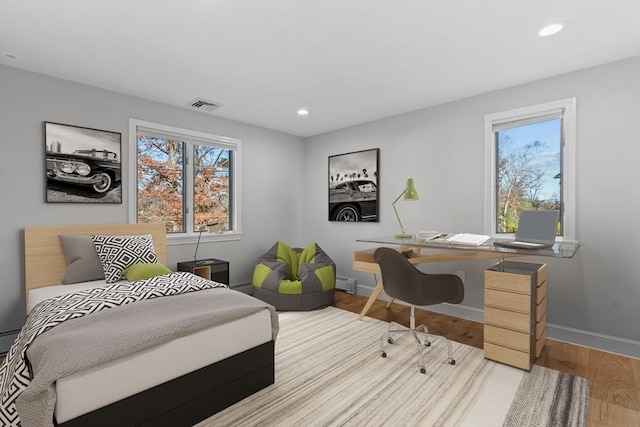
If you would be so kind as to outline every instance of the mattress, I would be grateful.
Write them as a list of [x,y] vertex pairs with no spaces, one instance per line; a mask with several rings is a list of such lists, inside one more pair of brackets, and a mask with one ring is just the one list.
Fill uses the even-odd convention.
[[[58,380],[56,384],[57,398],[55,408],[55,415],[58,423],[62,423],[145,390],[272,340],[271,319],[267,309],[245,317],[191,334],[120,359],[103,364]],[[62,294],[104,285],[104,280],[72,285],[63,285],[37,289],[30,291],[28,301],[28,311],[44,299]]]
[[[86,290],[101,286],[109,285],[104,278],[96,281],[84,282],[74,284],[64,285],[49,286],[30,290],[27,299],[27,316],[37,304],[47,299],[62,295]],[[127,283],[125,280],[117,283]]]

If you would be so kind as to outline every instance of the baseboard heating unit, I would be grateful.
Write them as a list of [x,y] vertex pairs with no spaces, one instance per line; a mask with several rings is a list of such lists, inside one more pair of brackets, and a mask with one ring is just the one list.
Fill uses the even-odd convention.
[[350,294],[355,294],[356,292],[356,278],[352,278],[338,277],[340,276],[336,277],[336,289],[345,291]]

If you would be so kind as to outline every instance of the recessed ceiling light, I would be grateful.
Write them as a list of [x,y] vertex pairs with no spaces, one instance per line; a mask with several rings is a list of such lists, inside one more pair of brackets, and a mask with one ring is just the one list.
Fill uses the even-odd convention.
[[550,36],[559,32],[563,29],[565,23],[557,23],[549,24],[538,31],[538,35],[542,37]]
[[301,116],[305,116],[309,114],[309,110],[302,108],[297,111],[297,114]]

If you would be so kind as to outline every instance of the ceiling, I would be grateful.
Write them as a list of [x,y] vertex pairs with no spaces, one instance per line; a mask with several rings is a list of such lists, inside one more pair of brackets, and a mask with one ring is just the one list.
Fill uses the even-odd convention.
[[[196,96],[224,105],[210,114],[305,137],[322,133],[633,56],[640,55],[640,0],[502,1],[482,0],[369,1],[257,0],[251,1],[159,0],[0,0],[0,63],[185,108]],[[543,38],[536,33],[544,24],[564,20],[566,29],[554,36]],[[311,114],[298,117],[296,111],[304,106]]]

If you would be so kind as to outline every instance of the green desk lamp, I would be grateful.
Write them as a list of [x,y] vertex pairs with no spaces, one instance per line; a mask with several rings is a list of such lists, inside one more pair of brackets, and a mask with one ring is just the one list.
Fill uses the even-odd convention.
[[406,187],[400,195],[396,199],[392,204],[394,211],[399,223],[401,230],[402,234],[397,234],[393,237],[400,239],[409,239],[413,237],[413,235],[405,233],[401,220],[396,209],[395,205],[404,195],[404,200],[411,201],[419,200],[418,194],[414,186],[414,182],[413,178],[409,178],[407,181]]

